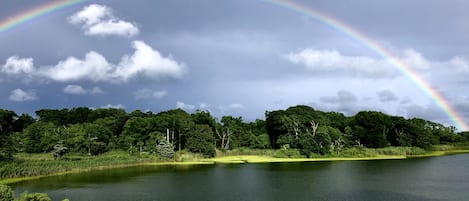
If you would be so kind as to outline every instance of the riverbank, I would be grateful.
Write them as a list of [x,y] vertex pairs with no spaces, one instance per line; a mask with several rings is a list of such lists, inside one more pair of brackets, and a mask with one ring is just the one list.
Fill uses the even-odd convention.
[[[327,161],[347,161],[370,160],[394,160],[425,157],[431,157],[455,154],[469,153],[469,149],[438,150],[417,154],[407,154],[403,152],[404,148],[392,148],[393,152],[386,149],[375,149],[367,150],[355,156],[325,156],[310,158],[301,158],[297,157],[291,158],[281,158],[268,155],[260,155],[255,152],[251,153],[237,152],[226,153],[214,158],[204,158],[199,155],[190,153],[178,157],[176,161],[162,161],[156,157],[148,156],[131,156],[124,152],[112,152],[101,156],[81,158],[76,156],[63,160],[55,160],[50,156],[45,154],[19,155],[19,161],[0,166],[0,174],[2,177],[0,184],[9,184],[28,180],[32,180],[50,176],[55,176],[98,170],[142,166],[186,165],[202,165],[225,164],[264,163],[312,162]],[[239,154],[237,155],[229,155],[231,154]]]

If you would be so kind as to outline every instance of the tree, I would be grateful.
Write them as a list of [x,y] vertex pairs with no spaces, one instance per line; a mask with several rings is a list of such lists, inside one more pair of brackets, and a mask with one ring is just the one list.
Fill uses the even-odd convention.
[[361,143],[368,147],[377,148],[388,146],[389,142],[388,143],[387,137],[389,133],[392,126],[392,122],[390,116],[380,112],[367,111],[363,111],[356,114],[353,119],[353,122],[355,126],[355,129],[353,133],[355,140],[357,140]]
[[28,114],[23,114],[17,118],[13,123],[13,128],[14,132],[21,132],[30,125],[37,121],[36,120]]
[[13,149],[11,134],[12,136],[13,130],[13,126],[14,118],[18,115],[12,111],[4,110],[0,109],[0,162],[7,161],[11,160],[13,157],[14,147]]
[[198,124],[194,126],[194,127],[188,134],[186,146],[189,151],[196,153],[201,153],[207,156],[211,157],[215,156],[215,150],[212,142],[213,134],[214,136],[212,129],[207,125],[202,125]]

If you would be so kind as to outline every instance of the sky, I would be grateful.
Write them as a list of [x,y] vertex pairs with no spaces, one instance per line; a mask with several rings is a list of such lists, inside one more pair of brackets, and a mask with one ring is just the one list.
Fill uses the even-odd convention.
[[[266,111],[284,109],[294,105],[308,105],[319,110],[340,112],[349,116],[363,110],[380,111],[392,115],[423,118],[449,125],[456,125],[433,99],[385,58],[359,41],[308,15],[262,0],[173,0],[169,1],[155,0],[126,1],[122,0],[91,0],[41,16],[0,33],[0,108],[31,114],[41,108],[69,108],[83,106],[95,108],[116,107],[131,111],[136,109],[155,112],[177,108],[192,112],[196,110],[206,110],[218,117],[225,115],[241,116],[246,120],[263,119]],[[296,4],[318,11],[348,26],[366,36],[414,70],[422,79],[443,96],[448,103],[462,118],[465,124],[469,126],[469,23],[468,2],[461,0],[439,1],[396,0],[392,1],[358,0],[343,1],[339,0],[290,0]],[[54,1],[3,0],[0,4],[0,22],[28,10]]]

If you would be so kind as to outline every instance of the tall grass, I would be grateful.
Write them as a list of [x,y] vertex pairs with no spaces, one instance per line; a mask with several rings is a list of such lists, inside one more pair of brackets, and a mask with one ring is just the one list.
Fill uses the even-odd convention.
[[54,160],[52,154],[17,154],[13,162],[4,164],[0,166],[0,179],[23,177],[28,177],[55,174],[65,172],[84,170],[87,170],[95,168],[110,166],[122,166],[158,160],[156,157],[139,157],[131,156],[127,153],[122,151],[112,151],[99,156],[73,155],[66,156],[60,160]]

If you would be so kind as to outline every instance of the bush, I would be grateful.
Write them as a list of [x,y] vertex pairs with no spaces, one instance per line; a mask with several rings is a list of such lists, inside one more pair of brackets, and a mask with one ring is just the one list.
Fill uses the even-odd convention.
[[186,150],[182,150],[175,153],[174,160],[178,162],[193,161],[195,161],[199,159],[203,159],[205,157],[201,154],[195,153],[190,152]]
[[156,151],[159,156],[163,158],[170,159],[174,158],[174,154],[175,154],[174,150],[174,146],[169,143],[163,141],[158,145],[156,147]]
[[297,149],[291,149],[289,145],[290,144],[284,144],[281,149],[275,151],[274,157],[281,158],[301,158],[305,157],[301,155],[299,150]]
[[19,201],[52,201],[50,197],[47,194],[43,193],[31,193],[23,192],[18,200]]
[[11,188],[11,187],[4,185],[0,184],[0,201],[13,201],[14,199],[14,193],[12,189]]

